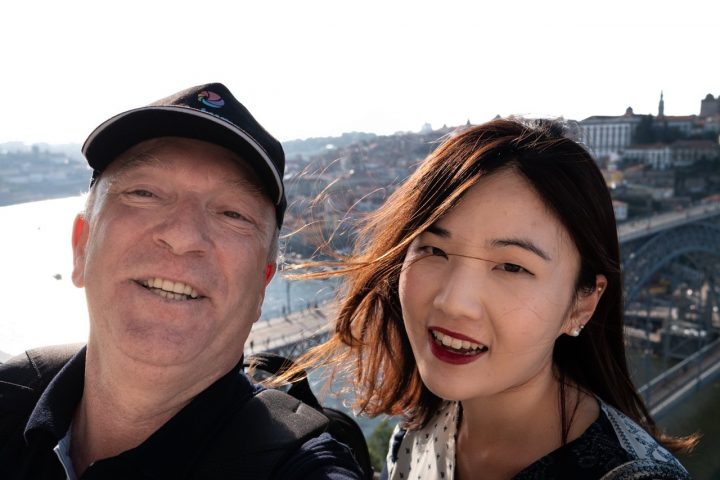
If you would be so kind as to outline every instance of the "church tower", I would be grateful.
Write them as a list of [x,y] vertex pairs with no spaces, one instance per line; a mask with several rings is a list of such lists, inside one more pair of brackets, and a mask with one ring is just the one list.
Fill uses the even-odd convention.
[[664,117],[664,105],[663,92],[661,89],[661,94],[658,109],[658,116],[659,118]]

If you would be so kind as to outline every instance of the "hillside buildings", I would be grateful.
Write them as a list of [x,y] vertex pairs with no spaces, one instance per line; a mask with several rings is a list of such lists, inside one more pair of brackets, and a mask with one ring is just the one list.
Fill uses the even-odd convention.
[[661,91],[657,116],[635,114],[630,106],[622,116],[591,116],[579,122],[581,139],[598,159],[607,159],[611,161],[630,159],[643,163],[654,169],[664,170],[678,166],[686,166],[702,159],[715,158],[720,154],[718,139],[720,135],[720,94],[716,99],[711,93],[701,100],[700,115],[669,116],[664,113],[664,96]]

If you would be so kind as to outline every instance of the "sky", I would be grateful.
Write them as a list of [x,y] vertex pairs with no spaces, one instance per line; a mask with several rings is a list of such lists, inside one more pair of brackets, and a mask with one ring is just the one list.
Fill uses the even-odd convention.
[[656,113],[660,92],[665,91],[665,115],[697,114],[705,94],[720,95],[720,1],[573,0],[457,1],[352,0],[312,1],[126,0],[122,2],[26,0],[0,3],[0,142],[82,143],[95,126],[116,113],[150,103],[189,86],[218,81],[225,83],[271,133],[281,140],[336,135],[350,130],[388,134],[398,131],[418,131],[426,121],[436,128],[488,120],[497,115],[558,116],[578,120],[591,115],[620,115],[631,105],[636,113]]

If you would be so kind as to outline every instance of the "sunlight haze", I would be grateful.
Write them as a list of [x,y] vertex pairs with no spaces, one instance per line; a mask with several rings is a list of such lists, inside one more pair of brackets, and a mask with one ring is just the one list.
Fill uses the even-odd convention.
[[0,78],[3,99],[0,114],[0,142],[81,143],[95,126],[117,112],[146,104],[191,85],[216,81],[224,82],[273,134],[281,140],[363,131],[387,134],[397,131],[417,131],[426,121],[435,127],[485,121],[499,114],[558,116],[579,120],[591,115],[621,115],[629,105],[638,113],[656,113],[660,91],[664,90],[666,115],[698,114],[700,101],[707,93],[720,94],[720,63],[716,60],[720,2],[612,1],[602,2],[574,1],[530,2],[440,2],[372,1],[316,2],[129,1],[120,3],[65,1],[4,2],[0,7],[3,72]]

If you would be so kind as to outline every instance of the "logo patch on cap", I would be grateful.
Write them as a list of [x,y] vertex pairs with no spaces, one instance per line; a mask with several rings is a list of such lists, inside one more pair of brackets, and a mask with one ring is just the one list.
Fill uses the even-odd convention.
[[214,92],[207,90],[203,90],[198,95],[198,101],[204,105],[215,108],[219,108],[223,107],[225,102],[219,95]]

